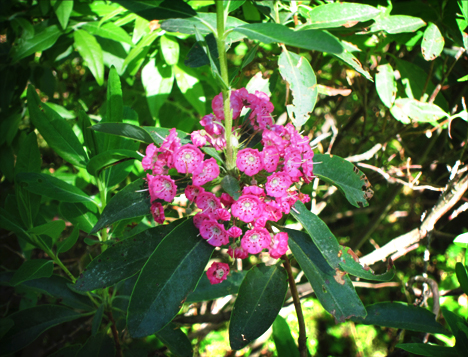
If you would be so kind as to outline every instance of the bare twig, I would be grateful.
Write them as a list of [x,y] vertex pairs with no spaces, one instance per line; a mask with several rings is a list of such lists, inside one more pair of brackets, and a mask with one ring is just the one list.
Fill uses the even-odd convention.
[[366,160],[370,160],[376,153],[382,149],[382,144],[379,143],[366,152],[358,155],[351,156],[345,159],[346,160],[350,162],[358,162]]

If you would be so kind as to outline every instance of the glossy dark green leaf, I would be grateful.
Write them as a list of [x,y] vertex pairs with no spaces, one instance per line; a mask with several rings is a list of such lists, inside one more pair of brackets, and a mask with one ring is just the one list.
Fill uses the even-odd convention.
[[90,202],[96,204],[91,198],[78,188],[50,175],[35,173],[22,173],[17,175],[17,181],[29,191],[38,194],[54,199],[65,202]]
[[212,58],[216,60],[219,69],[219,57],[217,47],[216,40],[213,34],[208,34],[203,40],[206,44],[205,49],[201,41],[197,41],[190,50],[184,63],[186,66],[190,67],[195,68],[210,64],[210,60],[207,54],[206,49],[210,52]]
[[298,348],[294,339],[292,335],[289,327],[285,319],[280,315],[278,315],[275,320],[273,324],[273,332],[272,334],[276,349],[278,357],[298,357],[300,356]]
[[367,317],[363,319],[354,317],[351,320],[368,325],[373,325],[405,329],[415,331],[448,335],[450,333],[442,327],[442,325],[435,321],[435,315],[427,309],[398,302],[382,302],[366,306],[367,313]]
[[339,256],[341,261],[339,265],[345,272],[363,279],[381,281],[388,281],[392,280],[395,274],[395,267],[387,267],[387,272],[380,274],[376,275],[373,270],[366,265],[361,265],[358,257],[351,249],[347,247],[342,246],[339,252]]
[[394,347],[402,349],[413,354],[432,357],[442,357],[440,356],[449,357],[456,357],[461,356],[457,352],[456,348],[429,344],[421,343],[406,343],[404,344],[398,344]]
[[49,357],[75,357],[78,351],[81,349],[82,345],[80,344],[75,344],[64,347],[48,356]]
[[91,262],[76,281],[75,288],[81,291],[88,291],[110,286],[114,285],[118,282],[130,277],[140,271],[148,259],[167,234],[172,232],[182,220],[178,220],[168,225],[163,225],[148,229],[117,243],[113,244]]
[[[106,116],[102,122],[121,123],[123,119],[123,110],[124,112],[121,83],[119,75],[117,73],[116,69],[112,67],[109,73],[107,85],[107,102]],[[124,148],[120,145],[122,145],[122,139],[118,137],[114,136],[105,136],[104,141],[104,150],[110,150]]]
[[289,51],[283,51],[279,58],[278,63],[279,71],[284,79],[289,83],[292,92],[293,98],[292,104],[288,105],[287,107],[289,115],[292,119],[293,123],[298,130],[307,122],[314,107],[317,99],[318,92],[316,86],[317,83],[315,74],[308,60],[305,58]]
[[160,20],[174,18],[185,18],[197,15],[197,13],[187,4],[181,0],[140,0],[114,0],[119,4],[134,13],[144,18],[149,21],[156,19]]
[[426,23],[420,18],[404,15],[395,15],[377,19],[375,23],[371,26],[370,31],[374,32],[379,31],[385,31],[391,34],[395,34],[407,32],[414,32],[418,29],[426,25]]
[[37,246],[35,242],[32,241],[29,235],[23,225],[20,221],[22,217],[16,217],[1,207],[0,208],[0,227],[7,230],[15,233],[19,239],[23,240],[26,242],[35,246]]
[[115,357],[115,345],[113,339],[103,332],[101,332],[96,335],[90,336],[86,342],[77,353],[75,357],[88,357],[92,356],[107,357]]
[[128,33],[122,28],[116,25],[112,21],[104,24],[100,26],[98,22],[87,22],[82,28],[86,30],[90,33],[97,36],[119,42],[128,44],[132,47],[134,45]]
[[442,312],[444,317],[452,332],[456,339],[455,348],[462,357],[468,349],[468,332],[467,334],[468,326],[465,317],[461,317],[450,311],[442,307]]
[[231,272],[227,280],[220,284],[211,284],[206,275],[207,274],[203,274],[195,290],[189,294],[186,300],[186,303],[200,302],[205,301],[213,300],[229,295],[233,295],[237,294],[240,286],[247,272],[245,271],[239,271],[237,272]]
[[[354,288],[353,284],[347,275],[338,268],[332,268],[321,253],[309,236],[303,232],[287,229],[282,229],[289,234],[289,246],[293,254],[312,286],[317,297],[325,309],[334,317],[336,322],[343,322],[353,316],[366,317],[366,311]],[[333,237],[329,240],[335,240]]]
[[211,147],[201,147],[202,151],[209,155],[219,161],[217,162],[219,163],[223,163],[224,161],[222,157],[220,155],[217,150]]
[[14,48],[12,55],[12,62],[16,62],[23,58],[27,57],[37,52],[41,52],[46,50],[53,46],[61,35],[64,34],[57,24],[56,25],[48,26],[40,32],[36,32],[35,36],[22,42],[19,46]]
[[467,271],[463,264],[459,262],[457,262],[455,269],[458,281],[464,293],[468,295],[468,278]]
[[356,22],[361,22],[371,20],[379,16],[380,10],[372,6],[354,3],[343,3],[337,2],[336,3],[332,3],[314,7],[307,15],[307,23],[304,27],[311,28],[330,28],[337,27]]
[[64,241],[59,244],[58,243],[57,254],[66,252],[72,248],[75,244],[78,239],[79,235],[79,226],[75,226],[70,234]]
[[101,172],[103,170],[119,163],[127,160],[131,160],[135,159],[140,160],[141,156],[135,151],[128,150],[124,149],[112,149],[101,153],[95,156],[88,162],[87,166],[87,170],[90,174],[94,176],[98,176]]
[[376,79],[376,84],[375,84],[377,92],[382,102],[390,109],[395,99],[396,91],[397,90],[394,75],[393,69],[390,64],[384,64],[377,67],[378,72],[375,77]]
[[438,57],[441,53],[444,47],[445,41],[443,36],[438,28],[434,23],[430,22],[427,27],[424,33],[423,39],[421,45],[421,49],[423,56],[426,61],[431,61]]
[[91,72],[95,78],[97,83],[101,86],[104,84],[104,66],[102,49],[95,37],[84,30],[74,30],[74,36],[75,46],[77,50],[83,58]]
[[241,190],[239,184],[239,182],[233,177],[229,175],[226,175],[223,179],[221,183],[224,190],[232,197],[237,201],[239,198],[241,194]]
[[156,335],[176,357],[193,357],[193,350],[190,342],[187,336],[176,324],[170,323],[156,334]]
[[153,142],[152,136],[142,127],[130,124],[122,123],[101,123],[92,126],[91,129],[98,132],[124,137],[140,141],[148,144]]
[[351,163],[336,155],[322,154],[314,154],[314,163],[318,163],[314,167],[314,175],[326,182],[335,185],[353,206],[361,208],[368,206],[367,198],[371,192],[369,182],[365,174]]
[[284,268],[277,264],[272,266],[266,266],[262,263],[253,267],[247,274],[240,287],[237,298],[232,311],[229,327],[229,333],[230,345],[233,350],[239,350],[255,339],[261,336],[273,323],[283,305],[284,300],[288,287],[288,281],[287,274]]
[[87,233],[90,233],[92,229],[96,224],[98,220],[98,209],[96,205],[89,203],[85,203],[61,202],[59,208],[61,214],[65,219],[69,221],[75,225],[79,225],[80,229]]
[[226,12],[231,12],[235,10],[244,4],[246,0],[226,0],[228,1],[223,1],[224,8],[228,11]]
[[14,325],[5,335],[0,341],[0,350],[2,355],[11,354],[24,348],[36,339],[42,333],[52,327],[68,321],[79,319],[82,315],[68,308],[56,305],[42,305],[22,310],[7,317],[14,321]]
[[49,277],[53,274],[53,270],[54,264],[52,260],[40,259],[32,259],[24,262],[14,274],[10,281],[10,285],[15,286],[20,284],[28,280],[36,279],[45,277]]
[[64,230],[66,226],[64,221],[62,220],[55,220],[50,222],[49,222],[39,226],[37,226],[28,230],[29,234],[41,235],[45,235],[51,238],[53,243],[55,243],[59,237],[60,235]]
[[95,336],[99,330],[102,320],[104,312],[104,308],[106,306],[103,304],[101,304],[97,310],[93,318],[91,332],[92,330],[92,335]]
[[53,7],[56,15],[63,29],[66,29],[68,24],[71,13],[73,9],[73,1],[61,0],[57,0],[54,5]]
[[29,114],[32,122],[52,149],[65,160],[76,166],[85,167],[87,160],[87,156],[83,149],[82,145],[79,141],[69,124],[52,109],[48,106],[43,104],[40,100],[33,85],[29,85],[27,92]]
[[106,206],[99,219],[99,220],[90,233],[90,234],[94,234],[106,226],[123,219],[144,216],[150,214],[150,207],[151,205],[148,191],[140,191],[145,189],[145,181],[142,179],[137,179],[116,194],[109,202]]
[[274,23],[255,23],[241,26],[234,28],[233,31],[239,32],[247,36],[249,39],[256,40],[266,43],[270,43],[277,42],[296,47],[330,53],[340,53],[343,51],[343,47],[339,41],[333,36],[327,32],[320,30],[311,30],[295,31],[283,25]]
[[127,325],[131,336],[136,338],[146,336],[157,332],[166,326],[177,314],[189,293],[194,290],[215,247],[208,244],[203,238],[199,237],[199,230],[193,225],[192,218],[180,225],[169,234],[164,239],[150,257],[143,268],[134,289],[130,300],[127,319]]
[[83,134],[84,145],[88,150],[89,156],[92,157],[96,155],[99,151],[97,142],[96,135],[91,128],[92,125],[89,117],[83,110],[79,110],[78,114],[79,120],[79,124]]
[[12,319],[8,318],[1,318],[0,321],[0,341],[6,333],[14,326],[14,322]]

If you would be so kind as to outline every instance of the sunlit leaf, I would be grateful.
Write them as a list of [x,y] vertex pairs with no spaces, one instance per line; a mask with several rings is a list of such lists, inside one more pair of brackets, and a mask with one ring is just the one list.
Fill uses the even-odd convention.
[[83,58],[91,72],[100,86],[104,84],[104,69],[103,56],[101,47],[93,35],[84,30],[76,30],[74,33],[75,46],[77,50]]
[[389,108],[391,108],[395,99],[396,91],[397,90],[396,83],[394,76],[393,69],[390,64],[384,64],[377,67],[378,72],[376,75],[376,81],[375,85],[378,94],[383,103]]
[[438,57],[442,51],[444,47],[445,42],[444,38],[438,28],[435,24],[431,22],[428,25],[425,31],[424,30],[424,35],[421,46],[421,50],[424,58],[428,61],[431,61]]
[[372,32],[381,31],[385,31],[391,34],[396,34],[406,32],[413,32],[427,24],[420,18],[404,15],[395,15],[391,16],[380,18],[372,25],[370,29]]

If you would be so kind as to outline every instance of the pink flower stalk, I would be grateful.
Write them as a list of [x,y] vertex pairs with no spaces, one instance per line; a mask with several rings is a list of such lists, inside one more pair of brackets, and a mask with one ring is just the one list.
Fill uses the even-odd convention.
[[268,177],[267,182],[265,186],[266,188],[267,194],[273,197],[282,197],[287,195],[287,189],[291,186],[292,182],[289,176],[282,172],[277,172],[272,175]]
[[172,202],[175,196],[177,191],[177,187],[174,180],[169,176],[165,175],[161,175],[155,176],[147,175],[148,184],[151,200],[152,203],[156,199],[161,199],[167,202]]
[[217,209],[222,208],[220,200],[212,193],[210,192],[204,192],[199,194],[195,201],[198,208],[202,209],[203,213],[208,214],[214,214],[216,210]]
[[210,245],[218,247],[229,243],[229,238],[228,234],[223,225],[220,224],[214,220],[205,220],[201,222],[200,228],[200,233],[203,238],[207,240]]
[[263,162],[261,154],[257,149],[252,149],[249,148],[238,151],[236,163],[240,171],[245,172],[245,175],[252,176],[260,172],[263,168]]
[[219,176],[220,172],[219,166],[214,158],[211,158],[205,161],[201,165],[193,171],[193,184],[199,186],[200,186],[208,182],[213,180]]
[[231,206],[231,211],[234,217],[238,218],[244,222],[249,223],[260,217],[263,211],[263,204],[256,196],[250,195],[243,195]]
[[165,219],[164,209],[161,203],[157,202],[154,203],[153,202],[150,209],[155,222],[159,223],[160,224],[164,223]]
[[182,146],[173,154],[174,162],[174,166],[179,173],[193,173],[195,169],[197,169],[202,162],[204,156],[202,152],[195,146],[191,144],[187,144]]
[[244,259],[248,257],[248,252],[247,252],[241,247],[236,247],[233,249],[231,245],[228,249],[228,254],[234,259],[238,258],[240,259]]
[[214,262],[211,266],[207,271],[206,273],[209,280],[211,284],[216,284],[220,283],[226,279],[230,271],[229,265],[225,263],[221,263]]
[[281,232],[277,234],[272,238],[269,248],[269,253],[272,258],[277,259],[279,258],[287,252],[288,248],[288,234],[284,232]]
[[271,241],[271,237],[269,233],[266,229],[262,228],[255,228],[248,231],[241,240],[241,245],[244,250],[251,254],[256,254],[260,252],[265,248],[269,247]]
[[201,193],[205,192],[204,188],[194,185],[188,185],[185,190],[185,195],[189,201],[194,202],[197,196]]

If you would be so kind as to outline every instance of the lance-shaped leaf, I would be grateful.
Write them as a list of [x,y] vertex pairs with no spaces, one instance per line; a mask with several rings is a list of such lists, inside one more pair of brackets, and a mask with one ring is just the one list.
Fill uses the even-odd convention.
[[398,120],[406,124],[410,123],[412,120],[418,122],[428,122],[436,125],[438,120],[445,117],[450,116],[438,106],[434,104],[421,102],[415,99],[407,98],[398,98],[395,102],[391,110],[392,115]]
[[73,9],[73,2],[68,1],[64,0],[58,0],[54,5],[54,10],[59,21],[63,29],[66,29],[69,21],[70,15]]
[[461,287],[465,294],[468,294],[468,278],[467,271],[465,267],[462,263],[458,262],[457,261],[455,269],[457,278]]
[[334,185],[344,194],[347,199],[353,206],[362,208],[368,206],[367,200],[372,197],[373,192],[370,188],[370,184],[365,174],[351,163],[336,155],[322,154],[316,154],[314,157],[314,162],[318,164],[314,166],[314,175],[327,182]]
[[[343,322],[353,316],[362,317],[366,317],[366,311],[354,288],[352,283],[348,276],[338,268],[333,269],[324,258],[320,251],[308,235],[302,232],[288,229],[283,230],[289,234],[289,246],[294,256],[298,262],[312,286],[317,297],[325,309],[334,317],[336,322]],[[332,236],[330,240],[336,240]]]
[[176,38],[169,36],[163,35],[160,39],[160,44],[162,55],[165,61],[168,65],[174,65],[178,63],[180,50],[179,44]]
[[237,201],[239,198],[241,194],[241,190],[239,184],[239,182],[233,177],[229,175],[226,175],[223,179],[221,183],[222,186],[225,191],[232,197]]
[[[204,39],[200,39],[193,45],[188,54],[184,64],[189,67],[195,68],[210,64],[210,59],[208,56],[208,51],[216,63],[216,67],[219,68],[219,57],[218,53],[216,40],[213,34],[208,34]],[[205,41],[205,44],[201,43]]]
[[436,322],[434,314],[426,309],[398,302],[382,302],[366,306],[367,315],[364,319],[356,317],[351,320],[368,325],[375,325],[388,327],[405,329],[415,331],[448,335],[448,331],[444,329],[442,325]]
[[458,357],[460,356],[457,352],[456,348],[422,343],[407,343],[403,344],[398,344],[394,347],[402,349],[413,354],[426,356],[437,357],[443,356],[446,357]]
[[138,217],[150,214],[150,207],[151,205],[148,191],[143,191],[145,183],[144,179],[137,179],[120,191],[109,201],[101,215],[99,220],[90,233],[90,234],[94,234],[106,226],[123,219]]
[[149,1],[145,0],[114,0],[120,5],[149,21],[156,19],[161,20],[175,18],[185,18],[197,15],[197,13],[187,4],[181,0],[153,0]]
[[424,33],[423,38],[421,45],[421,50],[424,57],[426,61],[431,61],[438,57],[444,48],[445,40],[437,26],[431,22],[427,27]]
[[231,314],[229,329],[229,333],[230,345],[233,350],[239,350],[255,339],[259,337],[271,326],[282,307],[288,287],[287,274],[284,268],[277,264],[272,266],[267,266],[260,264],[251,269],[247,274],[241,286]]
[[376,75],[376,89],[379,96],[383,103],[390,109],[395,99],[396,91],[396,82],[394,77],[394,73],[393,69],[390,64],[385,64],[377,67],[378,72]]
[[64,159],[74,165],[81,167],[85,167],[87,160],[87,156],[82,146],[69,124],[52,109],[48,106],[43,104],[40,100],[33,85],[29,85],[27,92],[29,114],[32,122],[53,150]]
[[5,335],[0,341],[0,352],[4,355],[13,353],[22,349],[31,343],[42,333],[52,327],[62,323],[80,318],[82,315],[68,308],[57,305],[41,305],[19,311],[7,317],[14,321],[14,325]]
[[288,106],[288,112],[293,121],[293,123],[298,130],[308,120],[316,102],[318,93],[316,86],[316,76],[310,64],[307,59],[303,57],[288,51],[283,51],[278,61],[279,70],[282,76],[289,84],[292,91],[293,99],[293,104]]
[[25,261],[14,274],[9,283],[13,286],[20,284],[25,281],[45,277],[50,277],[52,274],[54,265],[52,260],[40,259],[34,259]]
[[300,357],[299,351],[295,341],[292,335],[288,324],[284,318],[280,315],[278,315],[273,324],[273,337],[275,344],[276,350],[278,357]]
[[187,298],[186,303],[190,303],[197,302],[213,300],[229,295],[234,295],[238,293],[241,284],[247,272],[245,271],[240,271],[236,272],[231,272],[228,279],[221,284],[211,284],[205,273],[201,278],[196,288],[193,292],[189,294]]
[[53,26],[48,26],[42,31],[37,33],[34,37],[27,39],[18,46],[13,48],[12,53],[12,63],[16,62],[23,58],[31,55],[37,52],[41,52],[46,50],[54,45],[58,39],[64,32],[60,29],[58,25],[51,25]]
[[131,46],[134,45],[128,33],[122,28],[111,22],[106,23],[100,26],[98,22],[88,22],[81,27],[86,30],[90,33],[97,36],[119,42],[125,43]]
[[183,220],[179,220],[167,225],[163,225],[148,229],[142,232],[110,246],[101,254],[92,261],[80,275],[74,286],[77,290],[84,291],[88,291],[111,286],[118,282],[128,278],[140,271],[150,256],[165,237],[177,227]]
[[193,350],[190,341],[185,333],[181,331],[180,327],[171,323],[155,334],[166,346],[171,352],[173,354],[178,357],[193,357]]
[[61,214],[64,218],[72,223],[76,226],[79,225],[79,228],[88,234],[96,224],[98,220],[98,208],[96,205],[88,203],[81,203],[61,202],[59,208]]
[[114,149],[112,150],[108,150],[99,154],[95,156],[88,162],[87,166],[87,170],[90,174],[94,176],[98,176],[102,170],[121,162],[135,159],[140,160],[141,156],[135,151],[123,149]]
[[76,30],[74,33],[75,46],[77,50],[83,58],[91,72],[95,78],[97,83],[101,86],[104,84],[104,66],[102,49],[95,37],[84,30]]
[[90,336],[86,342],[77,353],[74,357],[104,356],[115,356],[115,348],[114,341],[105,332],[101,332],[97,334]]
[[363,279],[381,281],[389,281],[394,278],[395,273],[395,269],[392,264],[389,265],[386,273],[376,275],[373,270],[366,265],[361,265],[358,257],[350,248],[342,246],[341,250],[339,252],[339,257],[341,261],[339,265],[345,272]]
[[442,312],[444,317],[452,332],[455,337],[456,341],[455,347],[461,357],[464,355],[468,349],[468,324],[465,318],[458,316],[454,313],[444,308],[443,307]]
[[372,32],[381,31],[385,31],[391,34],[396,34],[406,32],[413,32],[427,24],[420,18],[410,16],[402,15],[395,15],[377,19],[375,23],[371,26],[370,31]]
[[166,326],[177,314],[189,293],[194,290],[215,247],[208,244],[203,238],[199,237],[199,230],[193,225],[192,218],[180,225],[169,234],[165,238],[150,257],[141,271],[130,300],[127,319],[127,324],[130,334],[135,338],[147,336],[157,332]]

